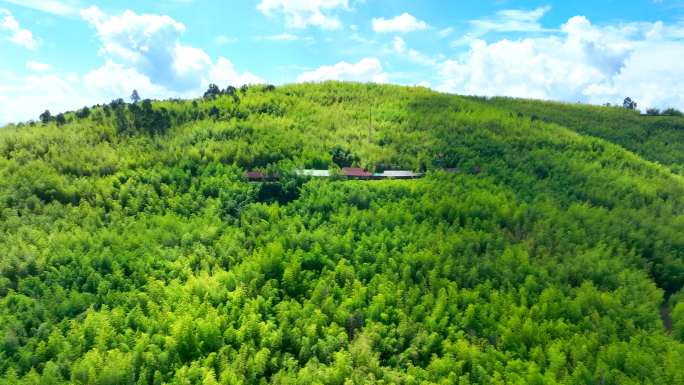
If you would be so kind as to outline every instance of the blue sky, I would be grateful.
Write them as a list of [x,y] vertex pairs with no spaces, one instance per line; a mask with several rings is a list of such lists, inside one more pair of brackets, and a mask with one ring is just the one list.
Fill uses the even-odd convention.
[[227,1],[191,0],[127,1],[46,0],[0,0],[0,123],[34,119],[45,109],[55,112],[127,97],[135,87],[144,98],[197,97],[211,82],[221,85],[263,82],[276,84],[333,79],[382,82],[425,86],[444,92],[485,95],[504,95],[600,104],[620,102],[626,95],[635,98],[641,107],[684,107],[684,0],[477,1],[283,0]]

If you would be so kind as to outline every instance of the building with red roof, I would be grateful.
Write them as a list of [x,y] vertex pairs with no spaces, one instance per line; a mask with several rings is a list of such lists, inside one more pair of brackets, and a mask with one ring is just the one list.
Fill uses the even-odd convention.
[[369,179],[373,177],[373,173],[370,172],[362,168],[349,167],[345,167],[341,169],[341,175],[351,178],[365,179]]

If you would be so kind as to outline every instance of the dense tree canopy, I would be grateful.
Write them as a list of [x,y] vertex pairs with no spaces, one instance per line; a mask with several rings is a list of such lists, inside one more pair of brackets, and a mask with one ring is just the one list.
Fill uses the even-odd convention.
[[[684,183],[678,143],[659,153],[653,142],[630,137],[641,126],[648,138],[677,135],[672,127],[684,124],[680,117],[644,117],[622,110],[631,126],[619,132],[603,118],[618,116],[614,109],[543,104],[539,102],[466,98],[415,88],[330,82],[321,84],[232,88],[192,101],[170,100],[128,104],[121,101],[64,114],[65,124],[13,125],[0,133],[0,384],[684,384]],[[348,165],[378,169],[410,169],[427,172],[424,179],[376,181],[306,180],[291,172],[297,168],[335,168]],[[243,171],[256,169],[279,176],[276,181],[248,183]],[[373,137],[368,139],[368,106],[372,104]],[[668,125],[657,133],[652,118]]]
[[646,112],[647,116],[641,116],[638,112],[621,108],[613,107],[609,108],[592,106],[507,98],[494,98],[487,100],[478,100],[512,112],[518,116],[523,116],[532,119],[540,119],[548,123],[555,123],[571,129],[583,134],[605,139],[636,153],[648,160],[661,163],[668,166],[674,171],[680,174],[684,174],[684,122],[679,111],[671,108],[661,112],[655,108]]

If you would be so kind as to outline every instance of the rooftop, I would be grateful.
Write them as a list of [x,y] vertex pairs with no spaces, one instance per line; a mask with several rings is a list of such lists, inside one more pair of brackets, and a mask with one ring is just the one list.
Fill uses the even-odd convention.
[[369,178],[373,176],[374,175],[370,172],[364,169],[360,168],[349,167],[345,167],[341,169],[341,174],[345,176],[352,177],[364,177]]

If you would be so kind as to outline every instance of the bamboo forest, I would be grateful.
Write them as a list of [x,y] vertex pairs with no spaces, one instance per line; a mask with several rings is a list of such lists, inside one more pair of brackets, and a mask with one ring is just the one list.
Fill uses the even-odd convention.
[[[272,86],[212,87],[196,99],[114,101],[54,115],[47,111],[38,120],[6,125],[0,132],[0,384],[204,384],[339,384],[684,384],[684,118],[676,114],[650,116],[625,108],[513,99],[458,96],[419,87],[331,81]],[[343,168],[359,168],[370,174],[405,169],[420,178],[368,180],[344,176]],[[297,170],[330,170],[330,178],[315,178]],[[256,181],[245,176],[250,171],[276,176]]]

